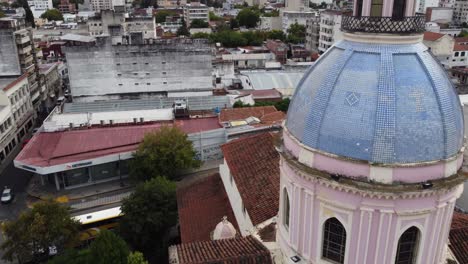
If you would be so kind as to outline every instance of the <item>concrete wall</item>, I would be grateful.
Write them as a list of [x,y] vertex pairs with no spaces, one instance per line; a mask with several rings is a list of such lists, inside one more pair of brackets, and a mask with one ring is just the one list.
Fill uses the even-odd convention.
[[159,43],[149,45],[119,46],[104,45],[93,47],[70,47],[65,50],[68,65],[71,91],[73,97],[86,96],[113,95],[131,94],[135,95],[173,92],[178,91],[204,91],[212,89],[212,76],[211,51],[209,45],[192,43],[187,44],[175,43],[163,44]]
[[9,30],[0,30],[0,76],[20,75],[21,73],[18,54],[14,36],[13,31]]
[[231,175],[230,170],[227,164],[226,160],[224,160],[224,164],[220,164],[220,174],[228,197],[242,236],[246,236],[250,234],[249,230],[252,230],[253,226],[247,211],[244,209],[243,202],[235,182]]

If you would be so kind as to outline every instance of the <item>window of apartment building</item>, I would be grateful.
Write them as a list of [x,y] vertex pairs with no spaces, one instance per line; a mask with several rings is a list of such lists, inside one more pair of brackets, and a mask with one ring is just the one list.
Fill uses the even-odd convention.
[[163,82],[163,84],[167,84],[167,82]]
[[464,51],[462,52],[461,53],[462,58],[464,55],[465,57],[465,52]]
[[455,57],[458,57],[459,56],[459,52],[455,52]]
[[14,98],[12,96],[10,99],[10,103],[13,104],[14,104]]
[[166,72],[162,72],[163,75],[166,75],[168,73]]

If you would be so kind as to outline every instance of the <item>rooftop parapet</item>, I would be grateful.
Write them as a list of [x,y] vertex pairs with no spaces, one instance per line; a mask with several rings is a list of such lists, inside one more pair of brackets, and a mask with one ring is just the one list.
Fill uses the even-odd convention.
[[356,32],[371,33],[375,33],[396,34],[400,35],[409,34],[417,34],[425,32],[425,17],[421,15],[403,17],[399,18],[390,17],[368,16],[357,16],[343,15],[342,19],[341,28],[342,31],[352,33]]

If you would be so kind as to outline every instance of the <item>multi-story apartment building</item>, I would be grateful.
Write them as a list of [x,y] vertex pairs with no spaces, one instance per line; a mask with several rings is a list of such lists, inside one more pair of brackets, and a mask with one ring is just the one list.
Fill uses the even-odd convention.
[[342,39],[343,35],[340,29],[341,27],[341,23],[343,12],[335,10],[326,10],[320,14],[320,26],[319,39],[319,43],[318,47],[319,53],[323,53],[336,42]]
[[313,19],[318,16],[318,12],[306,11],[283,11],[281,12],[282,22],[282,28],[283,32],[287,33],[287,31],[290,27],[293,24],[297,23],[297,24],[306,26],[308,20]]
[[[102,10],[100,17],[91,19],[87,22],[89,34],[92,36],[97,36],[102,35],[107,36],[111,36],[113,44],[124,43],[130,42],[134,44],[148,42],[149,39],[156,39],[156,25],[154,17],[135,17],[127,18],[126,13],[116,12],[112,10]],[[128,38],[129,41],[123,41]]]
[[99,13],[102,10],[109,10],[113,9],[113,4],[112,0],[90,0],[90,4],[92,11]]
[[59,6],[58,5],[58,10],[63,14],[71,13],[75,13],[76,11],[76,7],[74,3],[72,3],[68,0],[61,0]]
[[23,139],[33,126],[34,118],[34,110],[32,104],[29,90],[27,74],[24,74],[19,77],[1,77],[0,80],[0,163],[10,156],[16,146],[21,143]]
[[5,18],[0,18],[0,77],[5,76],[18,76],[27,73],[29,88],[34,107],[38,110],[40,103],[40,81],[37,54],[34,43],[31,28],[26,26],[23,19]]
[[190,26],[192,21],[196,19],[202,20],[206,22],[209,22],[209,8],[205,5],[198,2],[192,2],[190,3],[185,5],[184,8],[184,18],[187,25],[188,26]]
[[302,12],[303,11],[307,11],[309,6],[308,1],[304,0],[286,0],[284,1],[285,5],[285,10],[288,11],[298,11]]
[[455,0],[440,0],[439,2],[439,6],[442,7],[449,8],[453,8],[454,6]]
[[33,14],[35,18],[39,18],[42,14],[48,10],[53,8],[53,5],[52,0],[29,0],[27,1]]
[[426,13],[427,8],[434,7],[439,7],[439,0],[417,0],[416,3],[417,9],[416,7],[416,12],[422,13]]
[[307,20],[306,25],[306,39],[305,48],[310,51],[318,53],[319,52],[318,47],[319,47],[320,27],[320,17],[319,15]]
[[454,9],[453,13],[453,17],[454,21],[459,23],[468,22],[468,1],[464,0],[456,0],[453,5],[453,9]]
[[59,97],[62,86],[62,80],[58,70],[58,63],[50,63],[48,64],[42,64],[39,66],[40,70],[40,75],[43,80],[44,85],[45,89],[41,94],[42,99],[41,107],[45,113],[49,113],[55,106],[56,102],[56,98]]

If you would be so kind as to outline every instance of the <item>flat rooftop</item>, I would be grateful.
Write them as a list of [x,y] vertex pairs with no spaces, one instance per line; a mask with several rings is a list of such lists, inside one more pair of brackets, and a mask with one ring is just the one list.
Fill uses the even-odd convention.
[[92,113],[103,112],[120,111],[143,110],[157,109],[172,108],[173,103],[177,100],[186,100],[188,106],[190,110],[213,110],[217,108],[221,109],[224,108],[232,108],[228,96],[195,96],[193,97],[175,97],[171,98],[167,97],[149,99],[131,100],[115,100],[91,102],[69,103],[65,103],[63,109],[63,113]]

